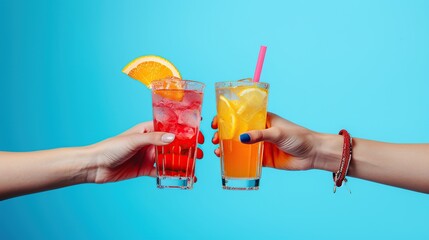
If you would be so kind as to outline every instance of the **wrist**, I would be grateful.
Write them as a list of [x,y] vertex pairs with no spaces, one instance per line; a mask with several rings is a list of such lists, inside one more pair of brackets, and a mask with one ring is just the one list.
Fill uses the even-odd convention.
[[342,155],[342,150],[344,139],[344,137],[340,135],[328,134],[317,134],[315,138],[316,138],[316,152],[314,162],[314,168],[317,169],[324,170],[332,172],[337,172],[341,159]]
[[95,176],[97,169],[97,151],[95,145],[90,145],[92,146],[88,146],[75,148],[75,154],[74,158],[76,159],[77,164],[76,168],[78,173],[77,174],[77,179],[76,177],[77,183],[93,183],[95,180]]

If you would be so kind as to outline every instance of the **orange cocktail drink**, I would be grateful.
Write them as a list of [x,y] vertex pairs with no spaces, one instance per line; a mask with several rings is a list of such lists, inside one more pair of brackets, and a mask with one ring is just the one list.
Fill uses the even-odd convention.
[[216,83],[216,95],[221,157],[221,164],[222,184],[224,189],[234,189],[247,190],[258,189],[261,173],[263,150],[263,143],[245,144],[241,143],[239,136],[249,130],[254,130],[265,129],[266,121],[268,92],[269,84],[260,82],[256,83],[248,80],[244,80],[231,82],[220,82]]

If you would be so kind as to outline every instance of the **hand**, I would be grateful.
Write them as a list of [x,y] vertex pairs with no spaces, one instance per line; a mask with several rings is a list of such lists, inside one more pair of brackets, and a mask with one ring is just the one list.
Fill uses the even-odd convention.
[[[316,145],[314,136],[316,133],[299,126],[272,113],[267,113],[267,129],[261,130],[255,130],[244,133],[240,136],[242,142],[246,144],[256,143],[254,142],[264,141],[263,166],[288,170],[304,170],[314,168],[314,162],[317,154],[315,148]],[[213,144],[219,144],[219,135],[216,131],[212,140]],[[217,129],[218,127],[217,117],[214,117],[212,124],[212,129]],[[221,149],[217,148],[214,153],[219,157]]]
[[[93,145],[93,147],[97,153],[96,165],[90,173],[88,178],[90,182],[100,183],[113,182],[141,176],[156,176],[156,168],[154,167],[155,159],[155,146],[167,145],[174,140],[174,134],[162,132],[154,132],[153,126],[153,122],[146,122],[140,124],[117,136]],[[197,150],[197,158],[200,159],[204,156],[202,151],[199,147]],[[199,131],[198,140],[201,145],[204,141],[204,137]]]

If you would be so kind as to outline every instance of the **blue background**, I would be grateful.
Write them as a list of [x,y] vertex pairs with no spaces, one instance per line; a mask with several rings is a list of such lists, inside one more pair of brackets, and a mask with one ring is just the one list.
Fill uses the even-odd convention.
[[150,92],[142,84],[127,77],[120,71],[129,61],[141,55],[154,54],[167,58],[177,66],[184,78],[206,82],[202,129],[208,141],[204,144],[205,158],[197,164],[198,182],[193,191],[157,190],[154,179],[146,177],[104,185],[86,184],[16,198],[0,202],[0,239],[281,239],[428,239],[429,197],[424,194],[351,178],[348,184],[353,192],[351,196],[344,187],[333,195],[331,173],[316,170],[293,172],[263,168],[262,189],[253,192],[225,191],[221,189],[219,161],[212,153],[215,148],[210,142],[213,131],[209,126],[215,111],[214,82],[252,77],[260,45],[268,45],[262,80],[271,83],[269,110],[308,128],[321,132],[336,133],[342,128],[348,129],[354,137],[401,143],[429,143],[429,112],[428,108],[429,66],[429,1],[423,1],[209,1],[115,1],[111,0],[35,1],[14,0],[0,2],[0,149],[6,151],[25,151],[91,144],[119,133],[140,122],[152,119]]

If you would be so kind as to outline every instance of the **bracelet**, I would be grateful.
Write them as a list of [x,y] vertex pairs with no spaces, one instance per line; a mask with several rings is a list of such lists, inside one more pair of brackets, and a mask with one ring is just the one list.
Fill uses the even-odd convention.
[[343,180],[346,184],[347,181],[346,176],[347,175],[350,164],[352,157],[352,139],[349,133],[344,129],[342,129],[339,133],[339,134],[344,136],[344,141],[342,155],[341,162],[339,168],[337,172],[333,173],[334,187],[334,193],[336,192],[336,188],[342,186]]

